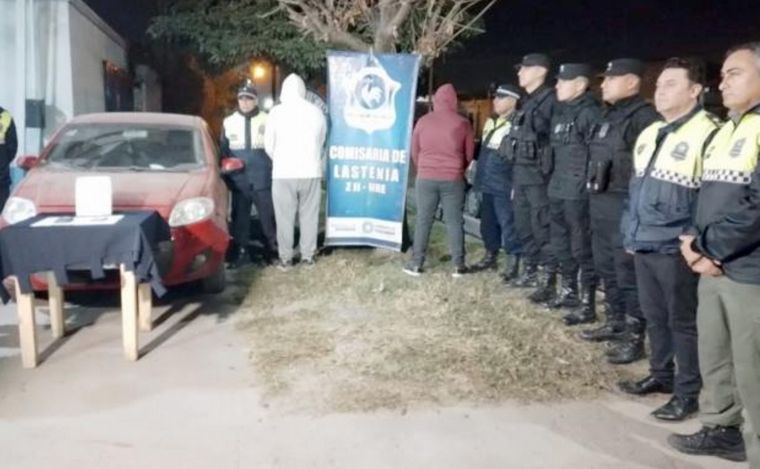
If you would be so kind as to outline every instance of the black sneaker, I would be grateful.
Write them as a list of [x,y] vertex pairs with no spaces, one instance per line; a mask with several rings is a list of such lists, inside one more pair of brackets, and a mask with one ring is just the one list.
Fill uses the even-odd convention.
[[667,439],[668,444],[680,452],[693,455],[705,455],[714,456],[733,461],[742,462],[747,459],[744,441],[739,428],[734,426],[730,427],[723,426],[709,427],[704,426],[698,432],[689,435],[673,434],[669,435]]
[[418,265],[410,262],[406,264],[403,268],[403,272],[410,276],[419,277],[422,273],[422,268]]

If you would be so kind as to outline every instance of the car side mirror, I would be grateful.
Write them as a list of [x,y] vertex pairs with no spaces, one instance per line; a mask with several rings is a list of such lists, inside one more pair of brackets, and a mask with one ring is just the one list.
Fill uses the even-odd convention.
[[223,159],[221,165],[221,172],[223,175],[227,175],[242,171],[244,169],[245,165],[244,161],[238,158],[227,157]]
[[17,162],[18,166],[26,171],[28,171],[37,166],[39,162],[38,156],[32,155],[24,155],[19,158]]

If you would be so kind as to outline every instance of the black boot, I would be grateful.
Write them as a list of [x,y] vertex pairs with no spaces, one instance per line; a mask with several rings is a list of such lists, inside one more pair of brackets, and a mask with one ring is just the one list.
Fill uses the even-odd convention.
[[516,288],[535,288],[538,284],[538,269],[536,265],[527,264],[524,269],[522,273],[515,279],[509,285]]
[[548,271],[542,268],[539,275],[539,285],[537,289],[527,297],[532,302],[538,304],[544,304],[553,300],[556,295],[557,272]]
[[645,358],[644,343],[644,334],[630,334],[626,333],[622,340],[612,346],[606,353],[608,362],[612,364],[628,364]]
[[519,255],[511,255],[508,256],[506,265],[504,270],[501,275],[502,278],[505,283],[508,283],[518,278],[519,275],[520,257]]
[[605,322],[602,326],[592,329],[585,330],[578,333],[578,337],[587,341],[598,342],[620,340],[625,335],[626,329],[625,322],[621,314],[615,313],[613,306],[605,301],[605,314],[606,318]]
[[645,354],[644,348],[645,334],[645,322],[637,319],[629,319],[626,325],[626,331],[621,340],[606,352],[608,362],[612,364],[628,364],[644,358]]
[[577,277],[574,275],[563,275],[559,295],[557,295],[555,299],[548,304],[548,307],[552,309],[566,308],[573,309],[579,307],[581,304],[578,294],[578,286]]
[[471,271],[474,272],[490,269],[494,270],[498,267],[497,265],[498,255],[498,251],[486,251],[486,252],[481,260],[471,266]]
[[579,307],[574,309],[563,317],[563,322],[568,326],[572,326],[594,322],[596,319],[596,310],[595,306],[596,294],[596,285],[590,285],[588,286],[584,286],[581,297],[581,303]]

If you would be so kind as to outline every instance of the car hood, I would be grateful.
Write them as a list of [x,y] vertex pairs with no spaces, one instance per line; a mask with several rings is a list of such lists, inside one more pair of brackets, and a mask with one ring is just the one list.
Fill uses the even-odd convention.
[[176,202],[184,198],[204,195],[203,191],[207,175],[205,171],[189,172],[144,172],[126,171],[104,172],[83,172],[43,168],[37,168],[28,174],[16,192],[16,196],[27,198],[34,202],[38,212],[55,212],[74,209],[75,203],[75,182],[77,177],[90,176],[110,176],[112,183],[113,207],[123,209],[154,209],[166,216]]

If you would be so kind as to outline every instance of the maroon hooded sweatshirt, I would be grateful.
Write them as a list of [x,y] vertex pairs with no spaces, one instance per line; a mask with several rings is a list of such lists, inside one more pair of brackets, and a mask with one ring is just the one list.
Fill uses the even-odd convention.
[[433,111],[420,118],[413,131],[411,152],[413,161],[417,169],[417,177],[421,179],[446,180],[455,181],[463,179],[465,170],[474,157],[474,133],[469,121],[457,112],[458,101],[455,89],[452,84],[444,84],[438,88],[433,97]]

